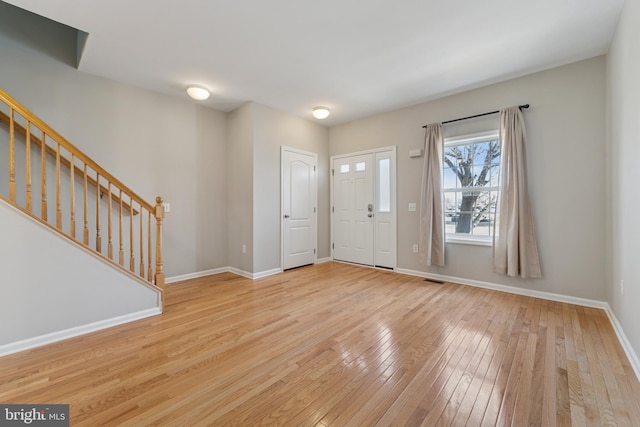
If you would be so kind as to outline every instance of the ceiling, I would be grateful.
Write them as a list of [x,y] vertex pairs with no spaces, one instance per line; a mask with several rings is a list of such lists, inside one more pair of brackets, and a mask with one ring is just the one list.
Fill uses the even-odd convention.
[[316,104],[331,107],[332,115],[321,123],[329,126],[419,103],[454,93],[599,55],[607,52],[624,0],[438,0],[327,0],[319,1],[297,0],[91,0],[4,0],[9,3],[88,33],[89,37],[79,67],[82,71],[185,99],[187,84],[203,85],[212,91],[212,97],[202,104],[223,111],[231,111],[247,101],[254,101],[313,121],[311,110]]

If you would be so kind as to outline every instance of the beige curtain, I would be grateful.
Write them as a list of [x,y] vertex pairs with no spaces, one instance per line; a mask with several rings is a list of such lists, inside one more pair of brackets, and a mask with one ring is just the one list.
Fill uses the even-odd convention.
[[424,157],[420,211],[420,221],[419,250],[421,259],[431,266],[444,266],[444,232],[442,187],[444,142],[441,123],[437,123],[426,126]]
[[525,278],[541,278],[541,272],[528,191],[526,152],[525,146],[526,132],[523,118],[519,107],[511,107],[500,112],[500,132],[501,146],[500,193],[498,205],[498,212],[499,218],[496,222],[494,230],[494,271],[498,273]]

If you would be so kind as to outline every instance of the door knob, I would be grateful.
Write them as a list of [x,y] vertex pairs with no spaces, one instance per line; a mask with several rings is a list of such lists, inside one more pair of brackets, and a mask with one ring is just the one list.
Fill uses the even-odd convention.
[[286,215],[285,213],[284,218],[288,218],[291,216],[287,214]]
[[368,215],[369,218],[373,217],[373,215],[374,214],[370,213]]

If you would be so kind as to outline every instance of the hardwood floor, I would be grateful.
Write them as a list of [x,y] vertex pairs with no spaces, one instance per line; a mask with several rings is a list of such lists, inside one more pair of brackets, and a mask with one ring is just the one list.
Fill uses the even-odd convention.
[[337,263],[325,263],[254,281],[226,273],[167,286],[165,314],[21,353],[0,358],[0,403],[69,403],[72,426],[156,425],[165,426],[231,425],[250,426],[264,424],[301,426],[438,425],[471,426],[640,425],[640,387],[604,311],[447,283],[437,284],[414,277]]

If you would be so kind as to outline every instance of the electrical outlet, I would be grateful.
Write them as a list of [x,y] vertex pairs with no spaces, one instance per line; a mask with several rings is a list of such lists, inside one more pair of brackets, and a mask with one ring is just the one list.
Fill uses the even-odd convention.
[[413,253],[418,253],[419,251],[419,249],[418,244],[414,244],[413,247]]
[[246,254],[246,246],[244,243],[242,246],[242,253],[245,254]]
[[409,203],[408,206],[408,211],[411,212],[415,212],[417,209],[416,203]]

